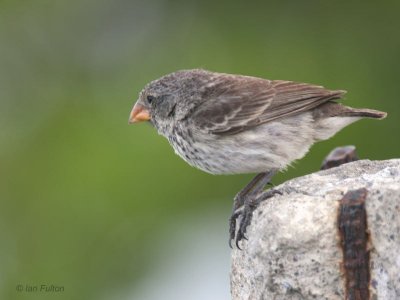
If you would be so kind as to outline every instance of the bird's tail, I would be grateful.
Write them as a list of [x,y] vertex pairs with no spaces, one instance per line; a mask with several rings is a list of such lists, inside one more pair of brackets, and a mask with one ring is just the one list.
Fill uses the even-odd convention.
[[364,117],[378,119],[382,119],[386,118],[387,114],[388,113],[376,110],[363,108],[358,108],[344,107],[348,109],[349,110],[344,111],[340,114],[338,116],[360,117]]
[[315,140],[325,140],[333,136],[337,132],[346,126],[360,119],[365,117],[377,119],[382,119],[386,117],[388,113],[380,111],[369,109],[348,107],[336,102],[327,102],[314,109],[313,114],[315,122]]
[[361,118],[365,117],[378,119],[382,119],[386,117],[388,113],[380,111],[371,109],[363,108],[355,108],[349,107],[333,101],[329,101],[321,105],[314,110],[314,118],[319,119],[330,117],[357,117]]

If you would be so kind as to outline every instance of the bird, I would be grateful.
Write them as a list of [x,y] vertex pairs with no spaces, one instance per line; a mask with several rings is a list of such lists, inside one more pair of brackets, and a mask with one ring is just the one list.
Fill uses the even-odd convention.
[[239,241],[246,238],[246,228],[251,222],[252,214],[259,203],[281,192],[274,188],[264,191],[265,186],[270,183],[273,176],[279,171],[283,171],[295,161],[303,158],[314,143],[330,138],[343,128],[352,123],[363,118],[384,119],[388,113],[372,109],[348,107],[338,102],[347,92],[343,90],[330,90],[318,85],[284,80],[271,80],[250,76],[214,72],[202,69],[178,70],[152,81],[143,88],[129,115],[129,123],[149,122],[155,127],[159,134],[167,138],[174,151],[190,165],[211,174],[237,174],[258,173],[235,197],[232,212],[229,222],[229,245],[233,240],[240,250]]

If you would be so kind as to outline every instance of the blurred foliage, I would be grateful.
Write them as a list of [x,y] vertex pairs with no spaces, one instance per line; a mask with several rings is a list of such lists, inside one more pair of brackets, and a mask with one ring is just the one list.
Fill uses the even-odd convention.
[[[8,1],[0,2],[0,268],[0,299],[98,299],[116,291],[122,293],[153,267],[152,256],[163,248],[158,242],[164,226],[185,215],[194,214],[204,208],[216,209],[221,206],[226,213],[220,217],[228,219],[232,197],[252,176],[211,176],[188,166],[174,154],[168,143],[148,125],[127,126],[127,117],[138,93],[147,82],[175,70],[199,67],[217,71],[315,83],[331,88],[349,90],[346,103],[353,106],[374,108],[389,112],[389,117],[383,121],[364,120],[352,125],[330,140],[316,145],[306,158],[275,179],[275,183],[316,170],[327,152],[337,145],[355,144],[362,158],[383,159],[398,157],[400,142],[398,137],[400,106],[398,95],[400,39],[398,34],[400,1],[218,1],[134,1],[122,0],[44,1]],[[65,286],[66,291],[60,295],[16,293],[15,286],[19,284],[56,284]]]

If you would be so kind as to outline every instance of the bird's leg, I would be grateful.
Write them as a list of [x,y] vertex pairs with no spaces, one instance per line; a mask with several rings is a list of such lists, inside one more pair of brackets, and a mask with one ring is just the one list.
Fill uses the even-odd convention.
[[235,196],[234,200],[233,211],[230,220],[230,238],[229,243],[231,247],[231,241],[235,239],[236,225],[236,221],[239,216],[242,216],[238,232],[236,235],[236,246],[240,249],[238,245],[239,241],[243,238],[245,238],[246,227],[250,224],[253,212],[257,207],[261,201],[265,200],[279,192],[275,190],[270,190],[265,193],[260,198],[260,195],[264,188],[270,181],[276,172],[276,169],[271,171],[265,172],[257,174],[251,181],[249,184],[248,184]]

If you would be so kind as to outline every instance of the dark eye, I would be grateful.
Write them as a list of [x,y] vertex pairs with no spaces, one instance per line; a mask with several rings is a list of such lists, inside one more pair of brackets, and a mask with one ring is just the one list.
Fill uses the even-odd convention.
[[147,101],[150,105],[152,103],[155,98],[154,96],[148,95],[147,97]]

